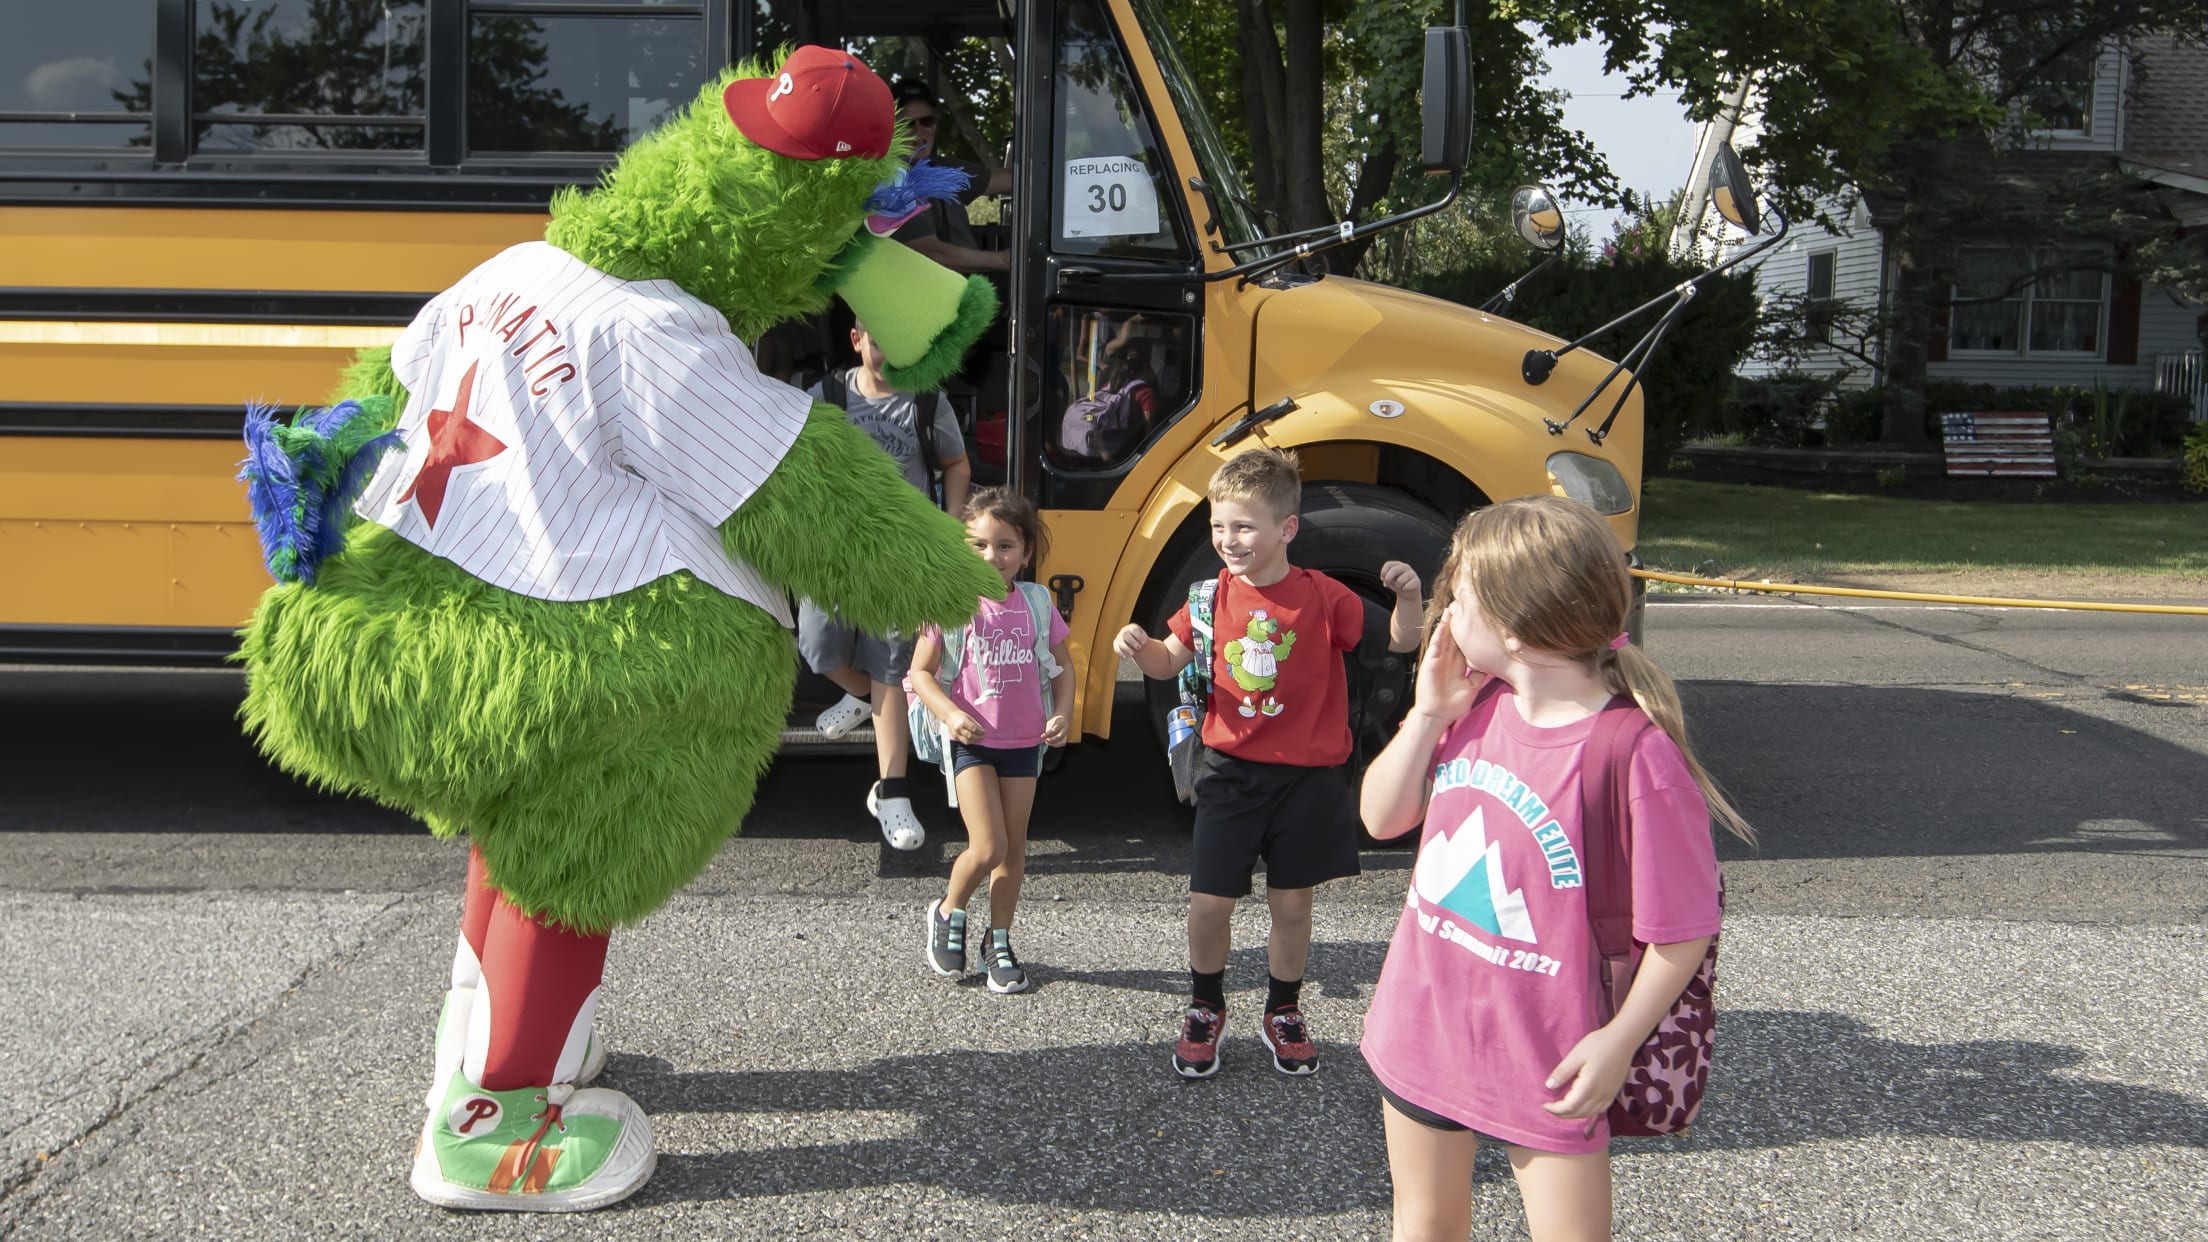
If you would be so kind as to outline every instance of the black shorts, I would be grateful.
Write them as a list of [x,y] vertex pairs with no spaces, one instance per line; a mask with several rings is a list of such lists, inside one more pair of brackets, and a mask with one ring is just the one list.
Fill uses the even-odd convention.
[[1035,746],[1008,748],[972,746],[953,740],[951,744],[954,776],[972,767],[991,767],[1000,779],[1037,778],[1040,766],[1040,749]]
[[1406,1118],[1428,1128],[1446,1132],[1464,1132],[1472,1129],[1461,1123],[1407,1101],[1382,1084],[1380,1089],[1384,1099]]
[[1297,889],[1360,874],[1357,821],[1342,767],[1307,767],[1245,760],[1207,748],[1197,771],[1191,892],[1233,898],[1249,895],[1254,865],[1263,858],[1269,888]]

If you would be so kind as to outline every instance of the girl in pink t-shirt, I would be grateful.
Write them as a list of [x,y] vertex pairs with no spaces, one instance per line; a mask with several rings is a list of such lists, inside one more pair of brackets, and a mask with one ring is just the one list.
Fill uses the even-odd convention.
[[[1003,576],[1007,590],[1003,601],[981,599],[974,619],[951,632],[925,631],[915,646],[910,679],[915,695],[944,727],[958,805],[969,836],[969,847],[955,859],[945,896],[928,906],[925,960],[939,974],[959,978],[966,970],[966,905],[986,875],[989,879],[990,925],[982,960],[988,988],[997,994],[1025,991],[1030,983],[1010,946],[1009,933],[1024,875],[1024,857],[1042,746],[1061,747],[1067,740],[1074,682],[1064,644],[1068,629],[1043,587],[1016,577],[1047,549],[1047,533],[1031,503],[1003,487],[975,492],[964,508],[969,545]],[[943,680],[947,653],[956,660],[956,676]]]
[[[1424,822],[1412,883],[1367,1019],[1363,1053],[1381,1085],[1398,1238],[1469,1238],[1474,1154],[1481,1134],[1505,1143],[1535,1242],[1610,1237],[1611,1187],[1606,1116],[1636,1051],[1692,979],[1720,922],[1719,877],[1709,825],[1713,818],[1749,841],[1753,832],[1686,749],[1679,702],[1670,678],[1624,639],[1631,590],[1625,560],[1606,524],[1587,506],[1560,497],[1527,497],[1473,512],[1460,524],[1429,608],[1414,707],[1364,778],[1361,815],[1374,837],[1393,838]],[[1605,1022],[1584,881],[1581,774],[1604,769],[1586,746],[1597,716],[1617,695],[1629,696],[1660,728],[1645,728],[1611,778],[1626,780],[1634,939],[1647,947],[1625,1003]]]

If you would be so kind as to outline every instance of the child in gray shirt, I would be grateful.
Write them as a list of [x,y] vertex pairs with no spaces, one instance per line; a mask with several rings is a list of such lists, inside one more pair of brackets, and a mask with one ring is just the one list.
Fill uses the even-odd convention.
[[[910,749],[903,682],[914,649],[911,635],[874,636],[859,633],[807,600],[800,600],[798,639],[800,652],[810,669],[841,686],[846,697],[817,717],[816,726],[825,737],[840,738],[872,717],[880,778],[870,789],[865,801],[890,847],[914,851],[924,843],[925,831],[911,807],[905,780]],[[811,388],[814,397],[844,407],[850,422],[868,433],[899,465],[908,482],[934,495],[929,458],[941,472],[943,508],[955,515],[963,509],[971,475],[965,444],[947,401],[939,394],[916,395],[891,389],[883,374],[884,355],[862,325],[856,325],[851,338],[861,364]],[[930,454],[922,448],[921,410],[929,411]]]

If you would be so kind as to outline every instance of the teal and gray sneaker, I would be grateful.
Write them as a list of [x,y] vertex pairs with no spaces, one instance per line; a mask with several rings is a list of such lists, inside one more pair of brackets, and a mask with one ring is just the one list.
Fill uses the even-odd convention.
[[1002,928],[993,928],[990,932],[990,942],[983,955],[988,987],[993,993],[1005,994],[1023,992],[1031,985],[1028,977],[1018,961],[1009,943],[1009,930]]
[[924,959],[937,974],[954,978],[962,976],[966,969],[967,959],[964,941],[967,916],[965,910],[952,910],[945,916],[941,911],[941,898],[931,902],[926,913],[927,931]]
[[638,1190],[655,1170],[656,1153],[647,1116],[628,1096],[613,1090],[556,1086],[494,1091],[478,1089],[456,1072],[427,1118],[409,1181],[422,1199],[447,1208],[542,1212],[584,1211],[618,1202]]

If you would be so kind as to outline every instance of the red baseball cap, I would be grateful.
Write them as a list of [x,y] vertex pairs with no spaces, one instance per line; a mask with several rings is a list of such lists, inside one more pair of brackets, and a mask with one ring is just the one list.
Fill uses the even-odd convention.
[[853,55],[817,45],[795,48],[775,77],[742,78],[732,82],[724,91],[724,105],[739,131],[761,146],[788,157],[809,160],[852,157],[879,158],[889,153],[894,133],[895,107],[888,85]]

